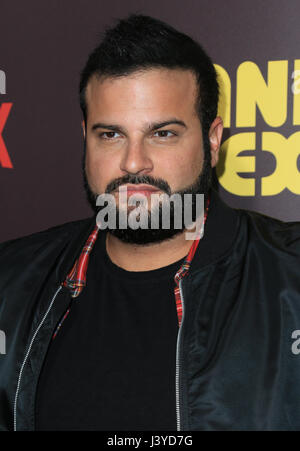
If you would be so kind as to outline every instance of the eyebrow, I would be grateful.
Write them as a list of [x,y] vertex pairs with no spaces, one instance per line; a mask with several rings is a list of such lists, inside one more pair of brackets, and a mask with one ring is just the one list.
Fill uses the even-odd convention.
[[[155,122],[151,123],[145,127],[145,130],[150,131],[154,131],[169,125],[179,125],[185,128],[187,128],[186,124],[181,120],[179,120],[175,118],[169,120],[161,122]],[[95,131],[100,128],[100,129],[104,129],[125,133],[126,131],[121,125],[115,124],[107,124],[98,122],[93,125],[91,129],[93,131]]]

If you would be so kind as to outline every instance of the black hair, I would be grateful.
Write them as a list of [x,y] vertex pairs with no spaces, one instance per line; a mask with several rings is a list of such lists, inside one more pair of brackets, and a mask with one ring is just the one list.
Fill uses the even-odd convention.
[[119,20],[115,26],[106,30],[101,42],[90,55],[84,68],[81,73],[80,84],[80,104],[85,122],[87,118],[86,87],[91,77],[95,74],[99,77],[117,77],[129,75],[137,71],[154,68],[181,69],[191,70],[196,76],[198,87],[198,93],[196,107],[201,124],[204,140],[208,135],[209,127],[217,115],[219,88],[215,68],[210,58],[199,44],[187,35],[180,32],[163,22],[148,16],[134,14],[125,19]]

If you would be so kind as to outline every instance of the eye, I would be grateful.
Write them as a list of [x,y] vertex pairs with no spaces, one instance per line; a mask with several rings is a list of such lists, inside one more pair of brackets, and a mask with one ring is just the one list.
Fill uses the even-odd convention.
[[110,140],[120,137],[120,134],[116,132],[112,131],[108,131],[110,132],[104,132],[100,133],[99,137],[102,138],[100,139]]
[[168,130],[159,130],[154,133],[154,137],[155,135],[158,136],[160,138],[167,138],[171,137],[176,136],[176,133],[173,132]]

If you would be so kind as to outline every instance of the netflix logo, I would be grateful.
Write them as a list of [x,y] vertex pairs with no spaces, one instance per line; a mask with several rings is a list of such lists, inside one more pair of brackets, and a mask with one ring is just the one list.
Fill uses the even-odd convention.
[[[13,167],[7,148],[4,141],[3,134],[4,129],[6,124],[13,104],[9,102],[5,103],[0,103],[0,168],[5,168],[12,169]],[[0,69],[0,95],[7,95],[6,84],[6,75],[4,71]]]

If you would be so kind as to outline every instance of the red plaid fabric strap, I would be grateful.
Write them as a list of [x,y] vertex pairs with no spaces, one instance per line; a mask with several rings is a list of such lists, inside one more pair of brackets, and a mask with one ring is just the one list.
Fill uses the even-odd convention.
[[[90,235],[79,257],[76,261],[72,269],[66,278],[62,285],[70,290],[71,295],[74,299],[79,296],[86,284],[86,274],[88,266],[89,257],[97,238],[99,229],[97,225]],[[179,328],[182,320],[182,302],[179,284],[179,280],[185,276],[189,269],[197,248],[197,247],[202,236],[198,236],[198,238],[194,240],[187,256],[174,278],[175,284],[174,292],[178,318]],[[204,213],[203,228],[206,221],[210,199],[208,198],[205,214]]]
[[208,198],[206,207],[204,215],[203,223],[201,233],[193,242],[188,254],[180,268],[174,277],[175,285],[174,291],[178,321],[179,328],[181,326],[183,310],[182,309],[182,301],[180,289],[179,285],[179,281],[186,275],[189,270],[192,261],[199,243],[203,235],[204,231],[204,226],[207,218],[209,205],[210,201],[210,198]]
[[88,266],[89,257],[97,238],[99,229],[98,230],[98,226],[96,226],[85,244],[79,257],[76,261],[72,269],[68,275],[62,285],[69,288],[72,297],[75,298],[79,296],[86,284],[86,274]]

